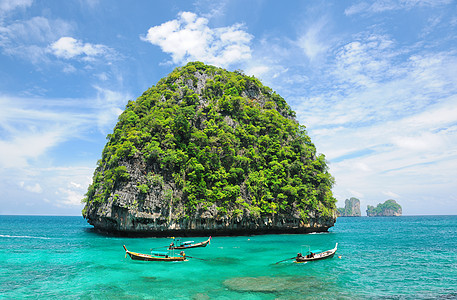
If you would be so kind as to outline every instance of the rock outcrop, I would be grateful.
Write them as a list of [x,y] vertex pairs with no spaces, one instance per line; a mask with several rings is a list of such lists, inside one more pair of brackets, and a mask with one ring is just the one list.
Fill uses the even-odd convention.
[[367,208],[367,216],[370,217],[391,216],[401,216],[402,214],[402,209],[400,205],[394,200],[393,199],[389,199],[383,203],[378,204],[376,207],[368,205]]
[[316,150],[305,130],[295,119],[295,114],[281,97],[255,79],[238,72],[231,72],[197,62],[178,68],[147,91],[135,101],[129,101],[105,147],[84,200],[83,216],[99,231],[131,235],[165,236],[178,235],[231,235],[277,233],[302,233],[328,230],[336,220],[335,200],[331,192],[333,181],[323,155],[317,155]]
[[345,202],[345,207],[343,208],[338,208],[338,212],[339,216],[346,217],[360,217],[361,215],[360,204],[360,200],[356,198],[352,197],[350,199],[346,199]]

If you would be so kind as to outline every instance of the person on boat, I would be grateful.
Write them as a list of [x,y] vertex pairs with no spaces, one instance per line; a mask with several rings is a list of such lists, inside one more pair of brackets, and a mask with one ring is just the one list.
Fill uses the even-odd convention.
[[185,258],[185,254],[183,250],[182,252],[181,250],[180,255]]
[[171,242],[169,248],[173,248],[174,246],[174,242]]
[[301,253],[297,253],[297,259],[298,259],[303,257]]

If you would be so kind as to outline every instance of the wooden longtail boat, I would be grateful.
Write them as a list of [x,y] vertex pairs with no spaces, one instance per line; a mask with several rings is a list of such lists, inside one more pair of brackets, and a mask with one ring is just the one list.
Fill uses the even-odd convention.
[[206,247],[209,243],[210,245],[211,235],[206,241],[195,243],[192,241],[186,241],[182,242],[178,239],[176,240],[177,244],[175,245],[173,241],[168,248],[169,250],[180,249],[185,249],[201,247]]
[[336,243],[335,248],[326,251],[313,253],[314,252],[309,251],[307,252],[305,256],[304,256],[300,253],[297,254],[297,257],[295,257],[295,262],[299,263],[311,261],[320,260],[333,257],[335,253],[337,250],[338,243]]
[[129,255],[132,260],[149,261],[184,261],[186,260],[186,256],[184,252],[182,250],[179,256],[170,256],[166,253],[156,253],[152,255],[145,254],[128,251],[125,245],[123,245],[124,248],[126,252],[126,256]]

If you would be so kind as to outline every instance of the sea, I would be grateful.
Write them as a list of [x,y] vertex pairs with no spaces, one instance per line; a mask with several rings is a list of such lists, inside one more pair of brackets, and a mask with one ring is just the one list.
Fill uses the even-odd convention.
[[[364,217],[340,217],[328,233],[310,234],[294,234],[218,237],[212,237],[210,245],[204,248],[187,249],[186,254],[192,257],[183,262],[152,262],[134,261],[125,256],[124,245],[131,251],[149,254],[156,249],[166,250],[172,238],[129,238],[100,235],[81,217],[37,216],[2,216],[0,218],[0,299],[457,299],[457,216],[413,216],[368,218]],[[305,263],[294,263],[293,257],[309,248],[314,251],[332,249],[337,242],[338,248],[335,257],[324,260]],[[183,238],[197,242],[207,240],[207,237]]]

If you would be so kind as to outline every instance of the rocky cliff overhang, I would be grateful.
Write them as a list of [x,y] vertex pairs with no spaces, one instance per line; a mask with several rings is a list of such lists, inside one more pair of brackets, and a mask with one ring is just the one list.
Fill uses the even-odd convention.
[[291,213],[286,215],[278,214],[262,217],[253,217],[246,212],[242,215],[234,217],[217,217],[214,209],[196,213],[191,217],[179,218],[179,210],[168,212],[161,211],[154,213],[149,213],[131,209],[123,206],[119,206],[120,202],[116,201],[110,205],[105,205],[90,213],[86,218],[90,224],[94,226],[94,231],[104,234],[120,236],[139,237],[197,236],[228,236],[270,234],[301,234],[317,232],[327,232],[329,228],[333,226],[336,220],[336,216],[328,218],[313,214],[306,223],[299,217],[298,213]]
[[93,225],[96,232],[109,235],[135,237],[159,237],[182,236],[232,236],[251,235],[274,234],[302,234],[320,232],[327,232],[329,228],[333,226],[334,220],[327,220],[317,219],[307,224],[301,223],[299,219],[286,219],[279,216],[262,218],[259,223],[259,219],[226,219],[222,220],[206,219],[188,219],[174,220],[170,222],[160,219],[122,217],[118,218],[98,217],[95,219],[89,219],[88,222]]

